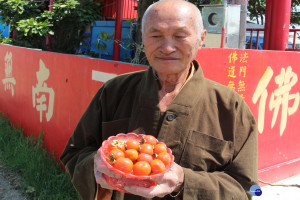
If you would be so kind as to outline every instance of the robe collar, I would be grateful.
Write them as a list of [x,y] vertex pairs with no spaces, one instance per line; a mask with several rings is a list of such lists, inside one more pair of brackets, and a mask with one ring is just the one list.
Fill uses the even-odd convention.
[[[195,95],[195,92],[199,93],[203,93],[202,89],[205,82],[204,79],[203,72],[198,61],[194,60],[193,64],[196,70],[193,76],[188,81],[184,86],[179,93],[175,98],[167,109],[167,111],[176,111],[181,113],[187,115],[191,112],[192,108],[199,100],[202,95]],[[146,108],[150,108],[156,110],[154,111],[159,111],[159,100],[158,93],[159,89],[157,81],[158,81],[154,74],[154,70],[151,66],[145,74],[143,80],[141,84],[141,92],[139,98],[139,105]]]

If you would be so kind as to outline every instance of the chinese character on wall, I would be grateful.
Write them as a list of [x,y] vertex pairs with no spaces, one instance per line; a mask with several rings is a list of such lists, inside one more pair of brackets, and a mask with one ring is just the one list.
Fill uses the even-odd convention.
[[4,85],[4,90],[7,91],[11,91],[11,95],[14,96],[14,86],[16,85],[16,81],[12,74],[12,54],[11,52],[7,52],[5,58],[4,57],[5,63],[5,77],[2,81]]
[[47,122],[51,119],[53,114],[54,100],[54,96],[55,94],[53,89],[48,87],[46,82],[50,75],[50,71],[46,67],[43,61],[41,59],[39,65],[39,71],[35,73],[37,78],[37,83],[35,87],[33,86],[32,88],[33,106],[36,110],[40,112],[40,122],[42,122],[44,111],[46,114],[46,118]]
[[287,124],[287,117],[295,113],[299,106],[300,97],[299,92],[293,94],[291,91],[292,87],[296,84],[298,80],[298,76],[292,71],[292,67],[288,66],[286,69],[282,68],[280,74],[274,77],[274,81],[278,88],[273,91],[271,91],[271,95],[269,100],[269,104],[267,105],[268,92],[267,88],[272,79],[274,73],[271,67],[268,67],[261,78],[256,89],[252,98],[253,103],[256,104],[259,98],[260,99],[259,103],[258,122],[258,130],[261,134],[263,132],[264,126],[266,108],[269,108],[269,111],[273,112],[271,124],[271,128],[273,128],[277,120],[280,108],[281,108],[280,125],[280,136],[282,136]]
[[245,77],[246,79],[247,66],[245,65],[247,62],[248,56],[247,52],[244,52],[239,55],[236,51],[234,51],[229,54],[228,59],[227,76],[229,79],[227,86],[231,88],[241,95],[240,96],[244,99],[245,98],[244,93],[246,90],[246,86]]

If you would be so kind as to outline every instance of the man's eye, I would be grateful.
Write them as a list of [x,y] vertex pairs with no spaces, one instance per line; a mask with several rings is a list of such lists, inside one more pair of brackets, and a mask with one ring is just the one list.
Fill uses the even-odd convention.
[[176,35],[175,37],[179,39],[183,39],[187,36],[183,35]]
[[153,35],[150,37],[155,38],[160,38],[162,36],[158,35]]

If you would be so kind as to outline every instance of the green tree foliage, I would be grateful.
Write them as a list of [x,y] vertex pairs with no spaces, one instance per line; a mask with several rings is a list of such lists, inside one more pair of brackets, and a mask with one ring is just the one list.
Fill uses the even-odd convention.
[[[10,30],[15,32],[15,37],[12,43],[16,45],[46,50],[49,48],[53,51],[68,53],[74,53],[74,49],[78,47],[82,39],[82,35],[87,25],[88,25],[96,20],[101,19],[101,8],[99,3],[92,0],[55,0],[51,6],[53,11],[49,11],[49,1],[41,0],[37,1],[25,0],[0,0],[0,8],[1,16],[0,21],[10,25]],[[52,36],[50,46],[46,46],[46,38],[50,35]]]
[[[250,13],[250,19],[253,20],[257,20],[257,23],[264,24],[264,18],[266,7],[266,1],[268,0],[249,0],[248,3],[248,10]],[[300,0],[292,0],[291,9],[291,19],[290,23],[292,24],[296,24],[300,25],[300,12],[299,8],[297,9],[300,5]]]
[[291,24],[296,24],[300,25],[300,0],[292,0],[291,18]]
[[250,19],[252,20],[256,19],[257,23],[258,25],[259,23],[259,19],[261,20],[261,24],[264,24],[264,17],[266,6],[266,0],[249,0],[248,3],[248,10],[250,13]]

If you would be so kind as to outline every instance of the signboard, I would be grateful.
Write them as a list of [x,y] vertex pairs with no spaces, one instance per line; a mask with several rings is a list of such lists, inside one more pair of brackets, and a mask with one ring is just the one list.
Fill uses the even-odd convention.
[[[32,133],[37,137],[42,130],[49,152],[54,151],[56,157],[58,158],[83,113],[94,95],[104,82],[120,74],[134,71],[147,69],[148,67],[118,62],[47,52],[0,44],[0,110],[8,115],[12,122],[21,126],[28,133]],[[233,89],[242,96],[252,111],[258,123],[258,157],[259,179],[272,182],[300,173],[300,153],[299,149],[300,135],[297,129],[300,118],[299,98],[300,86],[298,79],[300,72],[299,65],[296,61],[300,59],[300,54],[295,52],[267,51],[228,49],[204,48],[197,54],[197,59],[200,63],[205,77],[221,83]]]

